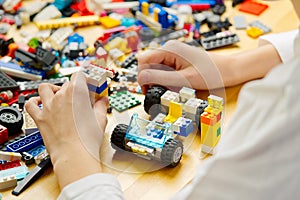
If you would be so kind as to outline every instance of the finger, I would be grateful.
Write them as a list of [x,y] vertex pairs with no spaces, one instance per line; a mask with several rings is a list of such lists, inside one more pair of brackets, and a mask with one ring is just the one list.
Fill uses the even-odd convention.
[[[181,51],[177,50],[177,48],[181,48],[182,47],[177,47],[179,43],[175,42],[171,42],[170,45],[166,45],[160,48],[153,51],[147,53],[138,57],[138,72],[139,72],[145,69],[157,69],[158,66],[155,64],[161,64],[169,67],[173,69],[179,70],[191,64],[184,58],[185,54]],[[172,44],[175,43],[174,45]]]
[[[173,55],[168,55],[169,53],[165,51],[158,49],[151,51],[141,55],[138,58],[138,72],[139,72],[145,69],[152,69],[157,67],[158,66],[154,64],[165,64],[166,60],[170,60],[167,58],[169,58]],[[169,61],[168,64],[170,64],[171,63]],[[168,66],[172,67],[170,65]],[[172,65],[173,67],[173,64]]]
[[85,104],[80,103],[82,102],[89,102],[90,100],[89,91],[88,89],[86,76],[81,72],[77,72],[72,75],[72,76],[69,84],[66,90],[67,90],[68,94],[72,96],[75,108],[82,107],[91,106],[91,105],[87,103]]
[[40,97],[33,97],[31,98],[26,102],[25,107],[26,110],[33,119],[36,120],[37,116],[40,114],[41,110],[39,106],[39,105],[41,102],[41,101]]
[[141,71],[138,78],[138,82],[142,88],[146,85],[159,85],[167,87],[180,87],[184,86],[191,87],[191,85],[188,79],[180,72],[182,71],[168,71],[160,70],[146,69],[142,71]]
[[102,131],[103,130],[104,130],[106,126],[107,122],[106,113],[107,115],[107,109],[109,104],[108,99],[107,97],[104,97],[95,102],[94,106],[94,110],[96,117],[98,123]]
[[69,85],[72,85],[72,87],[76,88],[79,93],[79,91],[81,92],[88,93],[87,79],[85,75],[81,72],[78,72],[74,73],[71,77],[71,79]]
[[61,88],[59,87],[51,84],[45,83],[43,83],[39,85],[38,90],[39,95],[43,104],[46,105],[47,105],[49,101],[53,98],[54,94]]

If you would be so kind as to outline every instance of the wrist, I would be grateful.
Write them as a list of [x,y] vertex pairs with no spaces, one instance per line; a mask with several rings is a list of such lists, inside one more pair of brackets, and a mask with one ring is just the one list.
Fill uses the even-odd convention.
[[86,151],[83,146],[79,145],[75,145],[71,146],[67,146],[61,151],[56,151],[65,153],[55,154],[55,153],[50,155],[53,166],[53,169],[56,176],[61,189],[67,185],[71,183],[89,175],[101,172],[101,166],[99,161],[97,160]]

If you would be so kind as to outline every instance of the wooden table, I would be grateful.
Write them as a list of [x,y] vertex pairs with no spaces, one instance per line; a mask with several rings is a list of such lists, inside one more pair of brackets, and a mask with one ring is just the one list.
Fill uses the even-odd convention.
[[[103,171],[115,175],[120,182],[126,199],[167,199],[171,197],[178,191],[191,181],[199,163],[203,162],[200,151],[200,138],[196,131],[192,135],[183,140],[185,150],[180,164],[174,168],[160,168],[158,163],[154,161],[148,161],[131,154],[125,153],[116,153],[110,146],[110,134],[117,123],[128,123],[130,116],[135,112],[139,113],[141,117],[148,117],[141,106],[122,113],[114,112],[109,115],[109,119],[102,150],[101,155]],[[298,28],[299,21],[289,0],[273,1],[263,1],[263,3],[268,4],[269,8],[258,17],[250,14],[239,12],[237,8],[231,8],[231,1],[225,1],[227,6],[227,10],[223,17],[228,17],[232,23],[232,17],[238,15],[244,15],[249,23],[250,22],[257,19],[271,27],[273,33],[290,30]],[[11,190],[3,191],[2,193],[5,200],[16,199],[32,200],[39,199],[56,199],[60,191],[52,169],[48,169],[45,174],[18,197],[11,195]],[[216,52],[224,54],[229,54],[244,50],[255,48],[258,44],[258,40],[250,38],[246,34],[245,30],[235,30],[232,26],[231,30],[239,35],[241,42],[231,47],[214,50]],[[235,108],[238,94],[242,85],[228,88],[224,90],[215,91],[222,94],[225,90],[225,109],[223,121],[223,128],[227,124]],[[77,32],[85,37],[87,43],[92,44],[101,34],[104,30],[99,26],[80,28]],[[8,35],[14,37],[17,42],[22,39],[19,35],[19,31],[12,27]],[[30,24],[21,28],[32,34],[38,31],[34,25]],[[209,92],[204,92],[204,96]],[[142,96],[138,97],[143,100]]]

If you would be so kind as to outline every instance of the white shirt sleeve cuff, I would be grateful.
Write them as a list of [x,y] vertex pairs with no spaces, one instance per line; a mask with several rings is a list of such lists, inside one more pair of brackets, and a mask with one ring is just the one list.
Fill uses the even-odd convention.
[[108,199],[112,200],[119,199],[123,199],[123,196],[120,185],[116,178],[109,174],[100,173],[96,174],[90,175],[74,182],[64,187],[60,194],[58,198],[58,200],[79,200],[83,199],[87,200],[92,199]]
[[259,46],[264,44],[267,42],[266,41],[270,43],[276,48],[283,63],[285,63],[290,60],[294,57],[294,41],[299,31],[298,29],[296,30],[280,33],[264,35],[259,38]]

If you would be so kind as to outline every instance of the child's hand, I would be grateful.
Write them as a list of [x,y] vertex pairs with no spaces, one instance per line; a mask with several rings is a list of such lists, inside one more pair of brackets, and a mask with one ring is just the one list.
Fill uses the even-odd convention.
[[160,48],[149,52],[139,56],[138,59],[139,68],[138,81],[141,86],[144,94],[147,91],[148,87],[155,84],[170,87],[182,87],[184,86],[196,89],[202,89],[224,87],[224,85],[219,70],[213,62],[207,52],[195,47],[190,46],[178,41],[170,41]]
[[[38,89],[40,97],[31,98],[25,105],[26,109],[35,121],[42,136],[48,152],[50,155],[56,173],[61,174],[57,177],[63,177],[60,183],[62,187],[68,183],[78,179],[89,174],[98,172],[100,167],[99,158],[99,152],[107,121],[106,115],[108,102],[107,97],[95,102],[93,108],[91,104],[85,75],[80,72],[73,75],[70,82],[66,83],[61,87],[48,84],[41,84]],[[81,165],[90,166],[86,163],[91,163],[90,169],[83,170]],[[72,165],[72,171],[68,170],[67,164]],[[42,104],[43,108],[39,109],[39,104]],[[72,175],[67,173],[77,173]]]

